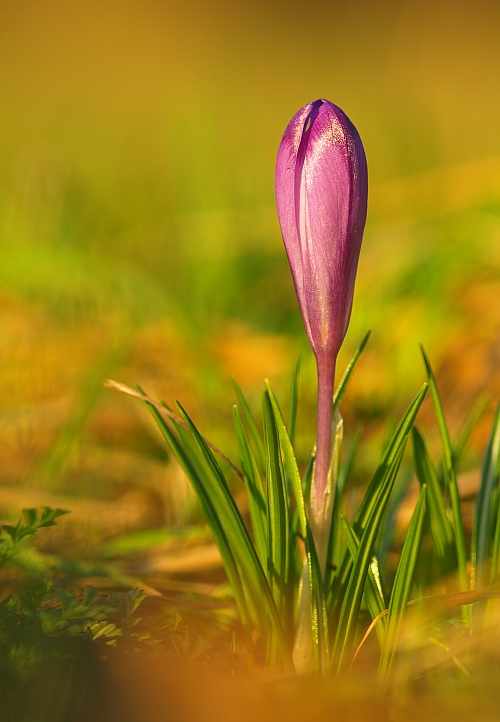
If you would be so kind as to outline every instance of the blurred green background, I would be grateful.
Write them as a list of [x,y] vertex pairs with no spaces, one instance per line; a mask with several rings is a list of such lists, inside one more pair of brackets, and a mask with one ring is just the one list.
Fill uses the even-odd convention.
[[[206,434],[233,453],[230,376],[234,374],[257,406],[263,378],[269,376],[285,400],[294,359],[302,352],[303,364],[299,447],[306,456],[314,436],[314,368],[301,323],[274,210],[274,160],[281,133],[297,108],[318,97],[326,97],[345,109],[363,137],[370,169],[369,218],[361,258],[351,325],[340,362],[341,368],[368,327],[374,332],[343,408],[348,436],[361,423],[379,444],[387,418],[397,416],[424,378],[417,343],[423,342],[436,368],[452,430],[456,430],[477,395],[485,390],[494,400],[500,391],[500,95],[500,11],[496,3],[479,0],[311,2],[122,0],[118,1],[0,0],[0,429],[0,506],[4,518],[17,514],[20,506],[55,502],[73,508],[73,520],[61,525],[65,549],[79,544],[90,518],[101,521],[86,537],[88,544],[134,529],[181,523],[197,515],[190,493],[137,402],[101,387],[106,376],[144,387],[154,398],[181,399]],[[487,419],[473,442],[483,446]],[[423,408],[422,425],[432,421],[431,410]],[[365,465],[373,463],[369,443]]]

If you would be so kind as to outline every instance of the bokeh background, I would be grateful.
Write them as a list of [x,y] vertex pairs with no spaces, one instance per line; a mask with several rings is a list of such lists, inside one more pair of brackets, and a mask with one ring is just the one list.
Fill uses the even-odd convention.
[[[46,503],[74,510],[46,544],[78,556],[107,546],[107,558],[133,546],[108,545],[132,532],[153,530],[144,545],[162,541],[156,558],[136,567],[169,575],[218,563],[210,545],[190,557],[188,536],[171,537],[166,533],[200,517],[187,485],[137,401],[101,386],[106,376],[141,386],[154,398],[181,399],[207,437],[236,454],[231,428],[232,374],[236,377],[257,409],[263,377],[272,379],[285,405],[290,375],[298,354],[302,353],[302,404],[299,424],[298,451],[306,458],[314,436],[314,369],[299,316],[274,209],[273,184],[275,153],[285,125],[298,108],[319,96],[330,99],[345,109],[363,137],[370,168],[369,218],[360,263],[352,320],[340,363],[341,368],[368,328],[373,335],[344,404],[347,437],[362,426],[366,444],[354,470],[359,480],[372,467],[391,418],[396,418],[424,379],[418,344],[424,344],[436,369],[453,432],[481,392],[495,400],[500,391],[500,94],[500,9],[489,0],[360,1],[204,0],[74,0],[0,0],[0,503],[2,520],[16,517],[21,507]],[[483,448],[489,410],[473,441],[468,467],[478,467],[474,449]],[[424,407],[420,423],[432,429],[432,412]]]

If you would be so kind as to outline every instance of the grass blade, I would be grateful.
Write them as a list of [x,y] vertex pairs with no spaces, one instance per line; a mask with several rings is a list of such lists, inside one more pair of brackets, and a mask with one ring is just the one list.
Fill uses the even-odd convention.
[[494,520],[495,526],[492,551],[490,575],[490,583],[496,582],[500,574],[500,525],[499,521],[500,511],[500,495],[497,495],[497,501],[495,510],[495,516]]
[[[360,539],[365,528],[379,493],[382,484],[394,462],[401,452],[419,409],[425,396],[428,386],[424,384],[411,403],[387,446],[380,463],[370,483],[361,503],[352,526],[356,534]],[[346,548],[328,594],[328,610],[337,610],[342,603],[348,582],[352,563],[351,556]]]
[[250,516],[256,549],[263,568],[267,567],[267,504],[262,481],[254,454],[241,418],[239,408],[234,405],[233,410],[234,421],[241,458],[243,472],[245,477]]
[[361,428],[358,427],[355,432],[351,440],[345,461],[340,467],[337,482],[337,488],[334,497],[330,535],[327,557],[327,564],[325,572],[325,590],[330,588],[335,571],[341,563],[342,555],[345,548],[345,538],[343,534],[340,519],[340,513],[342,500],[347,483],[350,476],[356,450],[358,446],[361,435]]
[[404,614],[410,593],[421,540],[426,508],[426,486],[424,485],[421,490],[410,524],[398,566],[389,604],[386,627],[386,633],[379,668],[380,673],[386,678],[391,668],[396,651]]
[[404,441],[398,452],[387,469],[371,506],[370,512],[361,537],[357,553],[354,559],[347,589],[343,602],[336,637],[334,651],[334,660],[337,664],[337,669],[339,673],[348,665],[355,634],[365,583],[373,553],[375,542],[399,468],[405,445]]
[[172,452],[191,483],[200,503],[201,508],[206,519],[218,548],[232,589],[234,594],[241,620],[250,638],[250,615],[239,570],[229,542],[213,503],[197,470],[189,456],[158,410],[146,402]]
[[[442,405],[435,377],[428,359],[422,346],[421,349],[427,376],[442,446],[444,466],[452,514],[453,526],[458,566],[459,582],[461,590],[466,590],[468,586],[467,562],[464,527],[461,513],[459,495],[453,458],[451,443]],[[464,620],[467,621],[468,613],[464,612]]]
[[354,524],[355,531],[358,536],[363,529],[370,514],[376,498],[380,484],[380,480],[386,475],[388,469],[393,463],[395,459],[399,454],[413,425],[416,416],[425,396],[428,387],[427,383],[423,385],[408,408],[385,450],[382,460],[369,486],[358,511]]
[[267,379],[266,386],[275,422],[283,452],[285,467],[294,494],[301,532],[305,542],[309,589],[310,620],[312,641],[312,667],[323,672],[328,668],[329,648],[327,612],[322,575],[310,526],[307,517],[303,488],[294,452],[280,408]]
[[335,410],[339,405],[345,392],[358,361],[368,341],[371,331],[368,331],[365,335],[357,349],[350,360],[338,385],[333,396],[333,410]]
[[[301,485],[302,489],[302,496],[304,503],[304,508],[308,501],[312,482],[316,452],[315,448],[314,448],[309,458],[308,462]],[[299,532],[299,528],[302,528],[298,503],[297,502],[293,513],[291,529],[294,536]],[[300,534],[303,538],[303,529]],[[287,468],[286,463],[286,458],[285,461],[285,468]],[[295,492],[293,497],[296,498]]]
[[242,391],[235,379],[233,377],[232,381],[238,401],[241,407],[241,410],[251,438],[254,444],[257,455],[262,471],[265,472],[266,465],[264,443],[260,432],[254,417]]
[[300,356],[296,363],[293,374],[290,395],[290,402],[288,426],[288,433],[292,446],[294,446],[297,414],[298,406],[299,387],[300,375]]
[[471,547],[471,588],[482,588],[487,582],[488,577],[486,567],[489,558],[494,526],[493,506],[492,502],[498,485],[499,477],[500,447],[500,403],[497,407],[491,430],[487,451],[484,459],[481,476],[481,482],[476,503],[476,507]]
[[377,558],[384,567],[390,550],[397,525],[397,519],[399,510],[407,494],[409,485],[413,476],[411,468],[407,468],[404,473],[398,476],[390,499],[388,505],[377,539],[375,551]]
[[349,445],[345,460],[340,468],[338,482],[338,491],[341,497],[343,496],[346,486],[351,474],[355,456],[362,434],[362,428],[358,426],[355,430]]
[[211,450],[181,405],[177,403],[179,411],[206,465],[207,473],[203,479],[208,494],[212,500],[215,509],[226,534],[232,550],[238,562],[254,606],[257,611],[261,626],[265,631],[268,619],[285,668],[292,668],[291,656],[286,641],[282,623],[267,579],[240,513],[220,468]]
[[479,420],[480,419],[489,403],[489,399],[487,395],[483,395],[478,398],[463,424],[453,444],[453,460],[456,469],[461,460],[471,436]]
[[275,601],[281,618],[285,620],[285,628],[289,627],[290,613],[289,597],[287,588],[289,565],[289,525],[288,502],[282,465],[277,431],[268,392],[263,394],[263,410],[265,449],[266,453],[267,525],[268,551],[268,576]]
[[435,553],[442,573],[446,576],[457,571],[457,559],[453,528],[449,519],[441,487],[436,470],[428,453],[423,439],[416,427],[412,427],[412,435],[415,469],[417,477],[421,486],[427,485],[427,504],[429,511],[429,521],[430,533]]
[[[375,570],[378,570],[378,564],[374,564],[373,559],[368,571],[367,580],[364,591],[365,600],[371,616],[373,620],[380,616],[387,607],[381,586],[375,575]],[[352,527],[342,514],[339,520],[341,520],[342,530],[346,539],[352,559],[356,557],[359,546],[359,541]],[[381,616],[381,624],[376,625],[375,629],[381,645],[384,639],[386,618]]]
[[325,537],[324,548],[320,553],[320,560],[324,568],[325,589],[329,587],[331,580],[333,570],[330,563],[334,553],[334,543],[339,541],[340,537],[340,506],[343,490],[340,486],[341,482],[340,475],[340,454],[343,437],[343,420],[338,408],[334,411],[333,426],[333,439],[330,469],[328,480],[330,487],[332,499],[330,502],[331,508],[329,521],[325,512],[325,520],[328,525],[323,532]]

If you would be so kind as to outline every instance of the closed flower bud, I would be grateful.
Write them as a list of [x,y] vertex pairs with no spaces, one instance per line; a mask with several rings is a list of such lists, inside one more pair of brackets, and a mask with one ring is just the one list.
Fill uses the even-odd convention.
[[367,199],[367,170],[365,154],[358,132],[342,110],[327,100],[319,99],[300,109],[287,126],[279,148],[276,169],[276,195],[278,216],[300,308],[309,340],[318,362],[333,364],[346,333],[351,311],[355,277],[366,215]]

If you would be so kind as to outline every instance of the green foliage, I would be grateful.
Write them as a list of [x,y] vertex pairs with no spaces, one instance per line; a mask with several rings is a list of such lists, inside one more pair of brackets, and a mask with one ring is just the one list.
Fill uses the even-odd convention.
[[458,571],[461,589],[465,591],[468,587],[467,560],[464,526],[461,513],[459,495],[456,477],[456,466],[447,425],[435,377],[426,354],[422,347],[422,354],[429,384],[443,451],[443,466],[450,503],[455,543],[458,565]]
[[118,638],[127,634],[133,636],[133,629],[142,619],[132,615],[146,596],[136,589],[125,593],[109,592],[104,596],[91,587],[86,587],[82,596],[62,588],[53,588],[46,580],[40,580],[31,584],[17,597],[8,597],[0,603],[0,623],[3,635],[2,640],[3,649],[15,642],[30,646],[38,641],[43,646],[42,641],[55,640],[59,638],[85,638],[92,641],[99,640],[114,646]]
[[266,499],[262,480],[252,447],[244,426],[239,409],[235,404],[233,408],[234,421],[242,465],[245,478],[253,536],[261,564],[265,566],[267,559],[267,548],[268,540],[267,518]]
[[[390,441],[385,450],[381,461],[361,501],[354,520],[353,528],[356,535],[361,538],[371,519],[379,529],[383,516],[377,517],[377,504],[387,505],[403,453],[407,438],[426,392],[428,386],[424,385],[414,399],[393,434]],[[353,562],[347,548],[344,553],[332,583],[329,593],[328,603],[333,612],[334,619],[339,618],[346,595],[346,591],[351,579],[355,583],[352,573]],[[354,597],[350,600],[358,609],[361,602],[362,586],[355,590],[351,587]],[[349,634],[351,643],[354,630],[352,626],[356,621],[352,616],[345,631]],[[389,495],[385,496],[381,491],[385,489],[389,482]],[[366,577],[367,572],[367,566],[359,571]],[[370,544],[376,543],[374,536]],[[366,556],[366,564],[371,555]],[[340,639],[337,631],[337,639],[340,644]]]
[[[298,403],[298,365],[292,378],[289,420],[286,424],[277,399],[268,381],[263,397],[263,435],[239,386],[233,382],[239,405],[232,409],[247,495],[251,536],[236,504],[228,481],[207,443],[183,408],[178,406],[185,427],[163,417],[158,407],[148,405],[167,441],[192,483],[221,552],[242,620],[250,639],[253,626],[259,630],[260,642],[253,652],[263,655],[268,664],[290,667],[292,653],[299,637],[301,653],[309,659],[310,669],[325,672],[332,666],[340,672],[350,662],[363,597],[367,603],[373,619],[386,609],[386,603],[374,547],[403,456],[407,438],[427,389],[425,384],[410,406],[385,449],[382,460],[365,493],[352,527],[342,517],[341,508],[356,445],[356,440],[336,479],[336,496],[326,570],[321,568],[308,518],[307,505],[315,454],[301,476],[293,445]],[[346,369],[333,400],[335,407],[339,404],[367,340],[367,334]],[[310,621],[303,629],[303,616],[298,610],[309,605]],[[377,632],[383,645],[385,626],[384,621]],[[333,657],[329,641],[332,630],[335,634]],[[346,537],[345,542],[337,530],[341,523]]]
[[[146,596],[137,589],[122,593],[111,591],[104,596],[88,585],[80,596],[62,587],[55,587],[46,579],[38,579],[30,584],[17,596],[7,596],[0,604],[0,635],[4,653],[12,642],[11,633],[20,642],[26,633],[26,643],[32,639],[33,629],[41,637],[87,637],[93,640],[100,639],[114,644],[115,639],[138,623],[139,618],[133,618],[133,614]],[[33,536],[42,528],[56,525],[56,519],[69,512],[65,510],[43,507],[39,509],[31,508],[23,510],[22,517],[15,526],[3,525],[0,531],[0,564],[7,565],[19,550],[20,545],[28,538]]]
[[491,431],[490,438],[482,469],[481,482],[477,499],[473,533],[471,547],[471,584],[472,588],[482,588],[488,578],[487,567],[490,558],[494,527],[499,515],[495,513],[497,507],[500,458],[500,406],[498,406],[495,415]]
[[2,525],[0,529],[0,563],[4,562],[16,554],[22,542],[28,537],[35,535],[40,528],[54,526],[57,518],[70,512],[66,510],[60,509],[52,509],[48,507],[43,507],[39,510],[32,508],[24,509],[22,513],[22,517],[15,526],[6,525]]
[[267,574],[271,587],[278,611],[286,629],[292,613],[290,605],[291,599],[289,592],[289,501],[287,494],[276,425],[272,410],[269,393],[265,393],[263,399],[264,429],[266,460],[267,524],[268,547],[267,564]]
[[[374,556],[368,570],[367,582],[364,591],[364,595],[368,609],[373,620],[377,619],[384,611],[387,607],[382,588],[380,584],[378,569],[378,563],[376,557]],[[357,557],[359,548],[359,541],[352,527],[342,514],[340,518],[344,535],[346,539],[350,554],[353,560]],[[376,625],[375,629],[380,641],[383,642],[386,620],[384,615],[380,619],[381,623]]]
[[[334,499],[326,568],[321,567],[308,516],[308,503],[315,458],[314,448],[303,471],[299,467],[293,441],[298,411],[299,365],[293,372],[287,424],[274,391],[267,380],[263,397],[262,428],[252,413],[240,387],[234,382],[238,405],[232,409],[248,505],[248,528],[231,490],[232,481],[223,472],[213,452],[184,409],[178,404],[184,426],[167,414],[165,419],[158,404],[148,404],[164,435],[195,489],[224,563],[252,655],[270,665],[292,669],[292,658],[300,671],[344,673],[351,667],[371,629],[375,628],[381,650],[380,675],[387,683],[396,659],[406,611],[414,586],[443,579],[454,594],[453,576],[458,574],[460,594],[452,604],[462,608],[462,624],[470,626],[470,604],[479,604],[482,596],[469,596],[475,582],[484,586],[488,567],[492,582],[500,575],[500,496],[498,485],[500,466],[500,410],[495,417],[484,463],[472,542],[472,559],[468,560],[456,477],[458,467],[471,434],[486,405],[483,398],[478,401],[452,445],[434,373],[424,353],[427,379],[384,445],[382,457],[355,510],[352,523],[347,520],[345,499],[350,495],[350,476],[361,433],[357,429],[334,477]],[[393,521],[406,492],[411,471],[404,453],[409,435],[412,439],[414,469],[421,488],[393,580],[383,564],[388,549],[394,550]],[[414,422],[429,388],[442,447],[442,472],[438,471]],[[368,337],[366,335],[344,373],[332,401],[336,412]],[[354,655],[354,643],[363,631],[365,608],[373,621]],[[426,562],[433,556],[436,563],[419,570],[420,548],[425,548]],[[406,469],[396,495],[393,491],[402,462]],[[433,551],[421,541],[429,533]]]
[[387,678],[393,663],[403,619],[404,613],[409,597],[423,530],[424,517],[426,509],[426,486],[424,485],[420,493],[412,518],[399,562],[388,608],[388,615],[380,663],[380,671]]
[[[453,604],[461,610],[462,629],[469,628],[473,604],[480,608],[482,595],[473,596],[470,589],[483,589],[500,574],[499,476],[500,472],[500,409],[496,412],[484,461],[471,544],[471,556],[468,560],[456,478],[459,461],[484,404],[477,404],[452,445],[434,373],[424,354],[428,383],[423,385],[390,435],[379,463],[355,510],[346,502],[352,498],[351,471],[361,435],[356,432],[334,478],[334,500],[326,566],[321,566],[308,515],[308,501],[314,465],[314,448],[304,469],[298,462],[293,442],[298,410],[299,372],[298,364],[292,378],[287,424],[278,399],[267,380],[262,399],[262,426],[253,415],[241,389],[234,383],[238,404],[232,408],[249,519],[231,489],[234,482],[241,488],[241,472],[235,480],[226,475],[216,457],[217,450],[208,443],[179,402],[178,415],[162,413],[162,405],[145,401],[178,462],[190,480],[221,555],[240,618],[250,660],[285,669],[340,674],[349,670],[373,627],[381,649],[379,669],[383,685],[387,685],[402,648],[400,643],[407,607],[415,586],[444,579],[454,593],[453,576],[458,575],[460,592]],[[99,593],[88,585],[81,594],[41,573],[18,593],[0,601],[0,664],[7,678],[18,680],[43,666],[45,660],[73,663],[76,655],[84,661],[97,645],[122,650],[159,645],[186,659],[205,659],[211,645],[202,635],[192,634],[189,624],[177,616],[174,622],[157,622],[139,612],[146,595],[139,591]],[[397,548],[389,536],[394,528],[392,521],[403,494],[393,492],[401,465],[406,464],[404,480],[410,472],[404,451],[411,435],[413,466],[421,489],[392,580],[378,551]],[[30,553],[29,541],[41,529],[54,525],[65,509],[26,509],[16,526],[4,525],[0,531],[0,563],[8,568]],[[435,411],[442,449],[442,476],[432,459],[424,439],[413,423],[429,388]],[[155,529],[126,535],[102,548],[102,558],[143,550],[170,537],[171,531]],[[343,424],[337,408],[367,340],[366,336],[347,368],[334,397],[337,426]],[[423,548],[436,561],[422,574],[419,565]],[[58,570],[62,581],[72,565],[60,559]],[[234,675],[235,643],[231,636],[230,663]],[[186,529],[176,533],[189,539],[200,531]],[[365,629],[363,641],[354,654],[355,643]],[[427,533],[433,546],[421,543]],[[366,610],[372,622],[366,631]]]
[[429,519],[430,533],[436,557],[443,575],[446,576],[457,571],[457,560],[454,534],[452,525],[449,519],[445,501],[435,468],[426,449],[425,443],[417,429],[413,426],[412,433],[415,470],[420,484],[427,487],[427,502],[429,510]]
[[[26,575],[21,581],[23,588],[19,593],[5,596],[0,603],[0,718],[6,722],[44,722],[74,719],[75,710],[82,702],[89,688],[96,684],[96,674],[103,660],[110,655],[135,655],[141,651],[155,650],[172,659],[181,659],[183,663],[214,664],[217,659],[212,642],[161,598],[154,614],[143,606],[147,596],[138,588],[123,592],[111,589],[103,592],[87,585],[82,591],[73,591],[43,578],[30,581]],[[16,526],[2,526],[0,571],[7,571],[21,548],[42,528],[52,526],[65,511],[57,509],[26,509]],[[118,549],[129,550],[131,539],[126,544]],[[146,539],[139,539],[142,546]],[[233,649],[232,664],[235,658]]]
[[380,484],[363,527],[358,549],[353,561],[352,567],[346,591],[343,597],[341,611],[335,640],[333,664],[337,666],[339,672],[343,671],[351,660],[351,655],[365,583],[373,554],[375,542],[400,464],[404,449],[404,440],[401,448],[388,467],[386,473],[381,477]]

